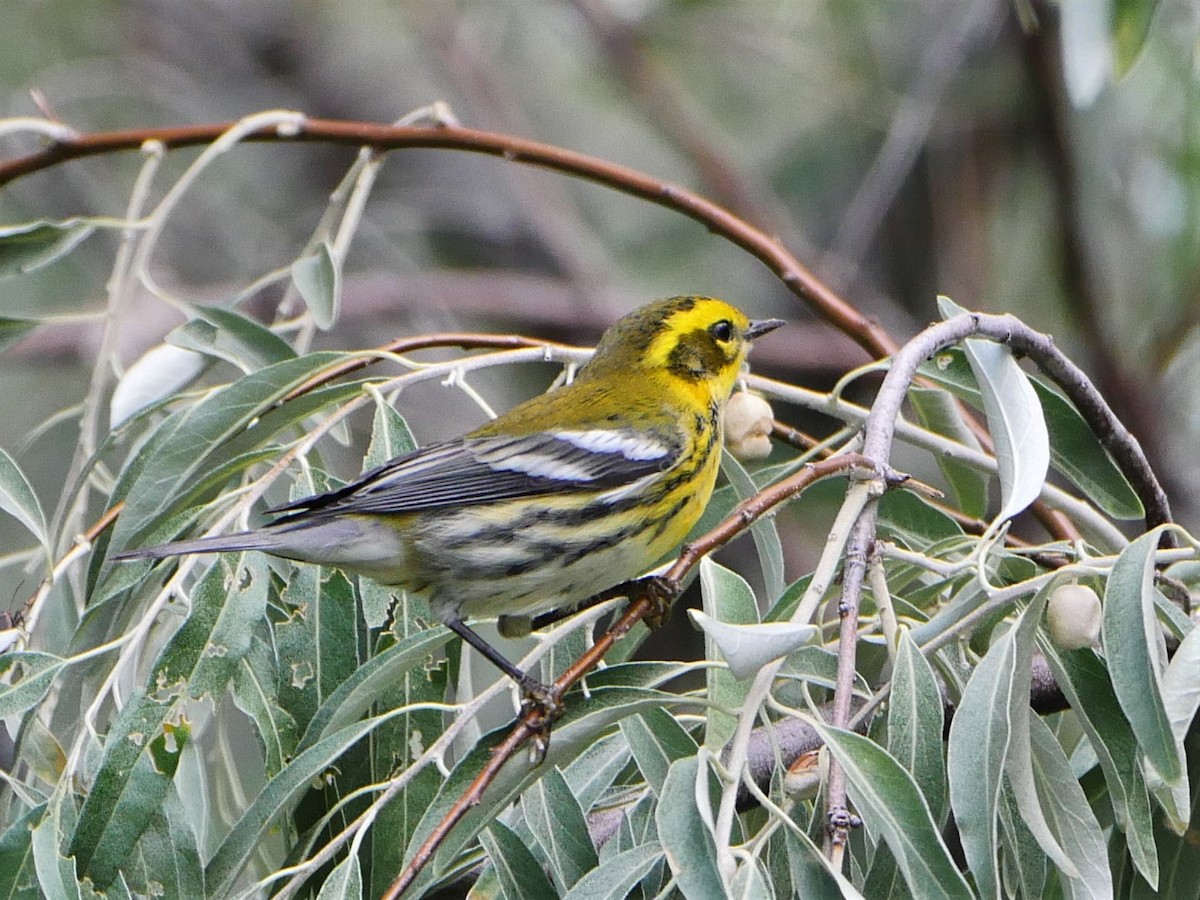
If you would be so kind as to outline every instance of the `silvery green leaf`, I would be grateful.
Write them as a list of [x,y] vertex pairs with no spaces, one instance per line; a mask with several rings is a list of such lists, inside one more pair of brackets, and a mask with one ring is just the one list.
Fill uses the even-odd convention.
[[689,609],[688,613],[692,620],[716,644],[734,676],[739,679],[749,678],[769,662],[783,657],[810,642],[819,630],[814,625],[777,622],[742,624],[729,624],[716,620],[699,610]]
[[94,230],[93,226],[78,219],[69,219],[62,222],[39,221],[0,228],[0,278],[12,277],[34,271],[54,261],[70,252]]
[[206,365],[205,357],[199,353],[168,344],[162,344],[150,349],[127,369],[114,389],[110,406],[110,428],[114,429],[145,408],[174,394],[198,376]]
[[328,242],[322,242],[313,253],[296,260],[291,267],[293,281],[311,312],[315,323],[323,330],[328,329],[336,321],[340,307],[341,295],[341,266]]

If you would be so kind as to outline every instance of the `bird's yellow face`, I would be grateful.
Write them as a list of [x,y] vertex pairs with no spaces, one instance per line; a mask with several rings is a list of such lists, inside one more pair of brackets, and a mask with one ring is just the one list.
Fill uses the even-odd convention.
[[703,297],[677,297],[651,304],[628,315],[613,326],[604,336],[589,367],[595,373],[624,369],[631,378],[638,372],[653,376],[668,375],[689,390],[723,402],[731,393],[753,339],[779,324],[776,319],[753,323],[738,309],[720,300]]

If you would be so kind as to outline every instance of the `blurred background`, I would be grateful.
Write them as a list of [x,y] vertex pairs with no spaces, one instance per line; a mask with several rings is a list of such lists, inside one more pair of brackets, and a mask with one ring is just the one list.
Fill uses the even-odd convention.
[[[286,0],[9,0],[0,32],[0,116],[53,115],[81,131],[201,123],[282,107],[331,118],[390,121],[440,99],[466,125],[524,136],[608,159],[690,187],[778,236],[803,262],[902,341],[935,317],[939,292],[969,308],[1014,313],[1055,338],[1092,376],[1145,446],[1172,496],[1177,518],[1194,529],[1198,522],[1196,438],[1200,430],[1199,233],[1200,223],[1199,12],[1188,0],[1072,0],[1062,5],[1027,0],[554,0],[290,2]],[[821,390],[867,358],[851,341],[812,317],[759,262],[679,215],[594,185],[462,152],[404,150],[389,157],[347,262],[342,320],[324,345],[366,348],[401,334],[450,329],[506,330],[589,343],[617,316],[652,298],[690,292],[721,295],[755,315],[783,315],[801,326],[762,342],[755,369]],[[170,223],[151,266],[157,280],[180,297],[218,302],[297,255],[354,154],[341,147],[243,146],[206,173]],[[99,232],[69,257],[32,275],[0,282],[0,316],[58,316],[0,355],[0,439],[47,497],[55,497],[74,444],[70,417],[29,438],[49,417],[82,401],[101,326],[84,315],[102,310],[118,236]],[[68,164],[20,181],[0,193],[0,222],[124,212],[140,161],[128,154]],[[480,416],[464,399],[460,418],[436,390],[404,407],[421,441],[457,434]],[[178,312],[148,300],[122,336],[127,364],[180,321]],[[160,195],[199,151],[172,152],[156,187]],[[486,385],[488,398],[501,408],[537,386]],[[8,156],[36,147],[28,137],[0,144]],[[3,521],[0,541],[27,541],[19,527]]]

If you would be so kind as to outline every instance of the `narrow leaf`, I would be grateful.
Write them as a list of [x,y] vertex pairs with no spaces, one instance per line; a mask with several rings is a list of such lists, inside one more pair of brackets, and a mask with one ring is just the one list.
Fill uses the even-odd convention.
[[49,552],[49,547],[44,514],[39,501],[30,483],[12,457],[4,450],[0,448],[0,508],[14,517],[28,529]]
[[1058,741],[1045,723],[1031,710],[1026,710],[1032,749],[1032,768],[1042,809],[1053,833],[1072,864],[1072,873],[1064,873],[1063,884],[1065,896],[1080,899],[1112,897],[1113,887],[1104,838],[1094,813]]
[[892,688],[887,721],[887,750],[914,777],[935,819],[940,820],[945,801],[946,789],[943,754],[943,703],[936,677],[930,665],[906,631],[900,639],[892,677]]
[[574,886],[563,896],[563,900],[624,900],[636,886],[663,856],[663,850],[657,842],[651,841],[612,856],[576,882]]
[[870,828],[881,835],[903,872],[909,888],[924,898],[973,898],[972,891],[958,870],[944,843],[917,784],[898,761],[871,740],[855,733],[814,722],[814,726],[825,740],[830,751],[844,769],[853,803]]
[[[751,525],[750,530],[762,570],[767,602],[772,602],[782,594],[784,586],[784,560],[782,544],[774,516],[767,516],[759,519]],[[741,463],[727,451],[723,450],[721,466],[723,472],[733,487],[738,502],[749,498],[758,492],[759,486]]]
[[338,759],[343,753],[374,728],[389,718],[391,713],[359,722],[330,734],[296,756],[280,774],[266,784],[230,831],[224,837],[205,867],[205,882],[215,894],[225,894],[247,861],[260,850],[262,837],[278,815],[309,787],[311,781]]
[[0,278],[12,277],[34,271],[67,254],[92,233],[94,227],[77,219],[71,219],[61,222],[39,221],[0,228]]
[[636,764],[647,784],[656,795],[660,796],[670,767],[677,760],[694,756],[699,747],[673,716],[661,709],[654,709],[623,720],[620,726],[632,751]]
[[296,353],[285,340],[263,325],[234,311],[215,307],[194,307],[192,319],[167,335],[165,339],[167,343],[184,349],[229,362],[247,373],[296,357]]
[[160,344],[147,351],[127,368],[114,389],[110,404],[109,419],[110,429],[115,429],[143,410],[173,395],[200,375],[206,365],[205,357],[191,350],[168,344]]
[[521,805],[534,838],[549,862],[557,884],[565,892],[585,874],[599,863],[588,830],[585,813],[559,770],[555,768],[549,770],[523,794]]
[[[738,624],[758,623],[759,618],[758,608],[751,587],[738,575],[705,556],[700,563],[700,582],[704,612],[719,623]],[[712,705],[706,710],[705,746],[715,751],[724,746],[736,729],[736,718],[725,710],[737,709],[742,703],[749,688],[749,682],[739,682],[737,674],[714,667],[706,670],[707,696]],[[706,658],[713,659],[716,655],[715,642],[710,635],[706,640]]]
[[1121,709],[1106,667],[1093,650],[1060,651],[1047,641],[1041,641],[1041,648],[1064,695],[1077,715],[1101,766],[1117,825],[1125,834],[1129,853],[1137,869],[1152,887],[1158,884],[1158,861],[1153,835],[1154,818],[1140,761],[1136,739]]
[[[908,395],[919,422],[927,429],[976,450],[981,449],[978,440],[966,424],[956,401],[946,390],[912,387]],[[957,501],[957,507],[970,516],[981,518],[986,514],[988,499],[987,478],[979,470],[940,453],[937,462]]]
[[717,862],[717,851],[713,836],[704,819],[711,816],[711,810],[704,816],[697,804],[697,778],[704,778],[707,784],[707,771],[701,771],[698,758],[691,757],[673,762],[664,784],[655,815],[659,839],[679,888],[689,900],[724,900],[726,893]]
[[39,897],[32,845],[32,831],[43,818],[47,808],[46,804],[41,804],[26,811],[11,821],[0,836],[0,896],[9,900],[35,900]]
[[316,900],[360,900],[363,895],[363,886],[361,868],[357,854],[351,852],[344,860],[335,867],[322,884]]
[[16,715],[39,703],[49,690],[57,673],[64,667],[65,661],[58,657],[37,651],[29,651],[0,654],[0,720]]
[[[586,703],[568,702],[566,714],[555,725],[553,738],[541,766],[565,767],[624,718],[655,708],[668,708],[687,703],[687,698],[663,691],[624,687],[593,687]],[[496,776],[481,802],[466,814],[413,885],[414,897],[454,860],[465,846],[530,784],[541,775],[541,769],[523,753],[508,760]],[[409,858],[490,757],[491,748],[507,734],[508,726],[480,738],[470,752],[459,762],[414,830],[407,852]]]
[[491,823],[479,837],[496,873],[505,900],[552,900],[560,896],[546,876],[540,863],[519,836],[497,819]]
[[292,264],[291,272],[294,283],[311,312],[315,323],[323,330],[327,330],[337,320],[341,298],[341,277],[340,264],[328,242],[322,242],[312,254],[298,259]]
[[1154,608],[1154,554],[1162,529],[1154,529],[1131,543],[1122,551],[1106,585],[1103,609],[1102,642],[1116,695],[1144,753],[1168,784],[1178,784],[1184,776],[1181,747],[1174,732],[1160,689],[1165,651]]
[[950,798],[965,854],[980,895],[987,900],[1000,897],[1000,878],[996,852],[999,841],[997,817],[1011,735],[1010,707],[1014,678],[1015,646],[1010,633],[995,643],[971,675],[950,727],[947,764]]
[[1050,437],[1053,465],[1061,471],[1107,514],[1118,519],[1135,521],[1145,516],[1143,504],[1122,472],[1104,448],[1076,408],[1066,399],[1036,378],[1030,378],[1046,417]]
[[805,900],[861,900],[862,895],[840,871],[834,869],[819,847],[805,834],[784,828],[786,835],[786,845],[788,853],[789,873],[793,886],[794,895]]
[[1012,518],[1036,500],[1042,489],[1049,466],[1049,437],[1043,413],[1035,391],[1008,348],[1003,345],[985,341],[967,340],[965,344],[967,355],[981,390],[986,418],[995,446],[1000,483],[1002,508],[997,518],[1003,520]]

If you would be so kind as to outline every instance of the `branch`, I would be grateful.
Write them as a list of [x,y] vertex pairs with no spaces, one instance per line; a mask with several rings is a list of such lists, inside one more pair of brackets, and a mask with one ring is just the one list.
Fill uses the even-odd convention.
[[[379,152],[417,148],[456,150],[500,157],[508,161],[544,168],[601,184],[683,214],[759,259],[797,296],[823,318],[838,326],[875,358],[893,353],[896,344],[881,326],[858,311],[817,278],[779,242],[721,206],[689,190],[605,160],[528,139],[447,124],[434,127],[385,125],[374,123],[299,117],[287,127],[265,127],[246,134],[247,141],[261,142],[338,144],[356,148],[367,146]],[[140,148],[150,142],[169,150],[211,144],[239,123],[226,122],[199,125],[74,134],[56,141],[42,150],[0,163],[0,186],[68,161]]]

